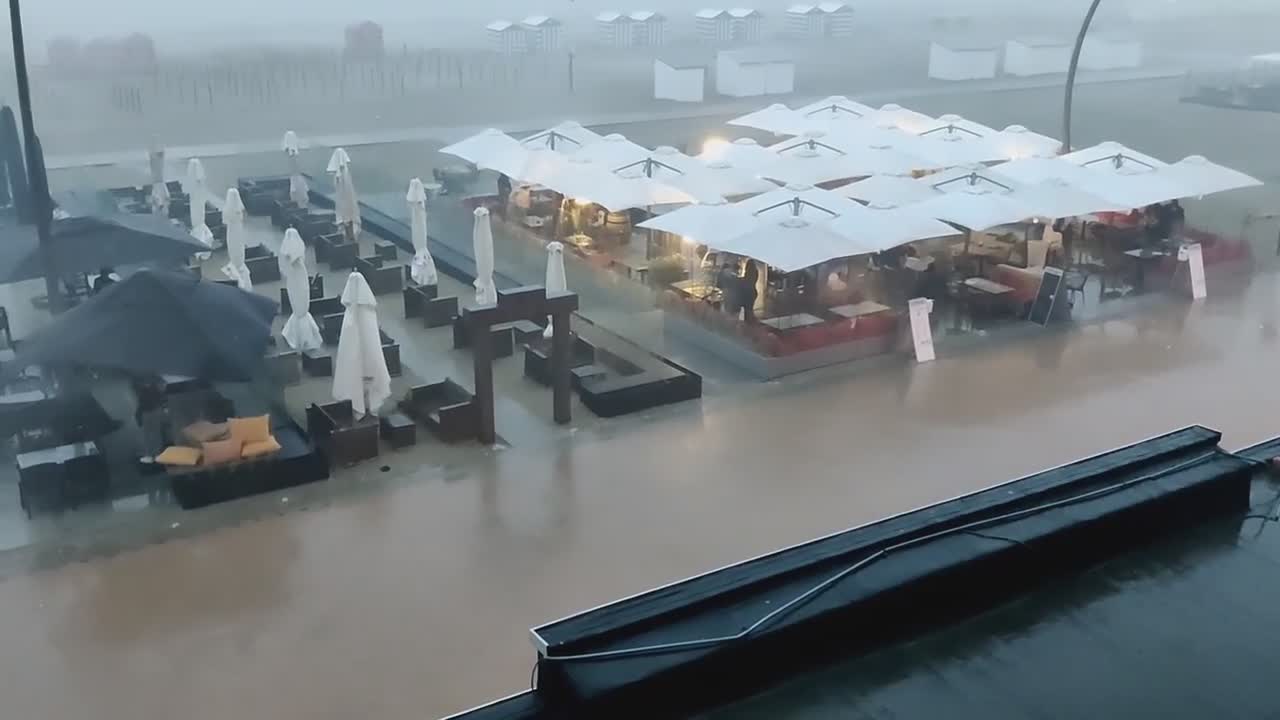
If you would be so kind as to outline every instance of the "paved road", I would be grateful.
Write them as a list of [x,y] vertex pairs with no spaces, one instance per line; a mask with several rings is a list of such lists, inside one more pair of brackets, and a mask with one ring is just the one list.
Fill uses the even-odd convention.
[[450,477],[425,475],[414,484],[370,498],[280,517],[0,582],[0,632],[10,650],[0,658],[0,690],[7,718],[143,718],[425,718],[460,709],[526,685],[533,653],[524,636],[531,625],[667,581],[1188,424],[1201,423],[1224,430],[1232,447],[1280,433],[1275,377],[1279,284],[1268,275],[1245,290],[1198,307],[1170,301],[1134,319],[1082,327],[943,359],[933,365],[856,373],[846,367],[677,411],[658,421],[624,421],[552,451],[508,450]]

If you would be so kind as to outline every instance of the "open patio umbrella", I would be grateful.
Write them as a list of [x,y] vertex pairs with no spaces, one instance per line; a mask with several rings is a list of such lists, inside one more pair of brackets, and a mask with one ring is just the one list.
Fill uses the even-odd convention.
[[796,111],[781,103],[774,103],[764,108],[729,120],[727,124],[735,126],[757,129],[784,135],[800,134],[807,129],[803,127],[803,118]]
[[285,233],[278,255],[278,262],[289,300],[291,312],[282,329],[282,335],[291,348],[301,351],[319,349],[323,343],[318,325],[309,311],[310,299],[310,285],[309,274],[306,264],[306,247],[296,229],[290,227]]
[[17,365],[79,366],[151,374],[171,374],[221,381],[248,381],[262,369],[276,307],[270,299],[226,285],[202,280],[187,272],[143,269],[135,273],[61,315],[21,344]]
[[438,281],[437,270],[428,247],[426,195],[425,187],[419,178],[413,178],[410,182],[406,197],[410,213],[411,238],[415,252],[411,264],[411,279],[421,285],[436,285]]
[[[548,257],[544,285],[548,294],[568,292],[563,253],[564,248],[562,243],[554,241],[547,244],[546,248]],[[548,315],[548,323],[543,334],[545,338],[551,338],[554,332],[553,319]]]
[[331,155],[326,170],[333,177],[335,196],[335,218],[338,224],[349,230],[350,236],[353,240],[359,237],[361,226],[359,205],[350,166],[350,157],[343,148],[336,148]]
[[[166,217],[119,212],[113,201],[96,192],[86,193],[60,193],[55,197],[58,207],[51,225],[51,246],[55,268],[66,274],[95,271],[105,266],[123,266],[143,264],[180,264],[207,248]],[[16,282],[45,276],[38,241],[34,226],[24,225],[7,228],[0,244],[0,282]]]
[[1060,140],[1034,132],[1021,125],[1011,125],[997,133],[991,140],[991,144],[998,150],[1002,158],[1008,160],[1013,160],[1036,157],[1049,158],[1055,157],[1063,145]]
[[563,153],[573,153],[602,139],[600,135],[586,128],[578,122],[572,121],[566,121],[546,130],[529,136],[521,140],[521,144],[528,148],[539,147],[545,147]]
[[642,160],[650,155],[650,150],[629,140],[621,134],[614,133],[605,136],[598,141],[586,146],[574,153],[575,159],[585,159],[605,167],[610,170]]
[[697,157],[707,163],[723,162],[758,176],[759,170],[775,160],[775,154],[752,138],[739,138],[731,142],[720,140],[709,141]]
[[290,170],[290,178],[289,197],[291,202],[300,207],[306,208],[309,203],[309,187],[299,165],[300,144],[297,136],[294,131],[290,130],[285,132],[282,142],[282,149],[288,159]]
[[513,137],[495,128],[489,128],[441,149],[441,153],[456,156],[481,168],[492,169],[500,171],[514,158],[520,157],[528,149]]
[[244,224],[245,220],[245,209],[237,189],[233,187],[228,189],[223,210],[223,219],[226,226],[226,245],[228,256],[228,263],[221,269],[228,278],[235,280],[239,288],[250,292],[253,288],[250,273],[245,261],[246,233]]
[[868,203],[878,203],[902,206],[930,199],[938,195],[939,191],[935,190],[927,183],[907,175],[887,174],[878,174],[838,188],[835,190],[840,195]]
[[874,112],[869,121],[878,126],[882,127],[891,126],[909,133],[918,133],[928,129],[937,123],[934,117],[905,108],[897,104],[890,103],[882,106]]
[[1243,188],[1259,186],[1263,184],[1260,180],[1246,174],[1213,162],[1201,155],[1191,155],[1158,171],[1167,178],[1172,178],[1190,191],[1186,197],[1196,197]]
[[361,416],[376,412],[391,395],[390,376],[382,348],[381,335],[376,312],[377,302],[363,275],[357,272],[351,272],[341,298],[345,309],[334,366],[333,395],[336,400],[350,400],[355,413]]
[[474,285],[476,292],[476,304],[481,305],[496,305],[498,298],[493,276],[494,270],[494,250],[489,211],[485,208],[481,207],[474,210],[473,246],[476,274]]

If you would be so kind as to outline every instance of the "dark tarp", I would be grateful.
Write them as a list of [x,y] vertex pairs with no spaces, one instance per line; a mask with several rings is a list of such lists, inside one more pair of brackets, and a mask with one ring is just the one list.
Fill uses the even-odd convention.
[[[97,193],[59,195],[57,200],[60,211],[51,224],[51,238],[54,266],[60,276],[83,272],[93,272],[105,266],[126,266],[146,263],[175,264],[184,263],[191,255],[208,250],[180,226],[163,217],[120,212]],[[0,282],[14,282],[43,277],[44,271],[35,227],[10,225],[0,232]]]
[[198,279],[193,275],[179,271],[141,270],[64,314],[21,344],[15,366],[39,365],[92,367],[144,374],[168,374],[227,381],[249,381],[261,371],[277,307],[271,299],[230,286]]

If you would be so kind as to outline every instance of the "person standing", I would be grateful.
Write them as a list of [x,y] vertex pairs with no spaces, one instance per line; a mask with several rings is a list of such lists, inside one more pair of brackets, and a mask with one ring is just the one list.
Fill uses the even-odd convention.
[[759,278],[759,272],[755,261],[745,257],[745,265],[741,279],[741,299],[743,310],[743,320],[747,323],[752,323],[756,321],[754,306],[758,297],[757,285]]
[[503,173],[499,173],[497,181],[498,199],[498,207],[500,216],[505,220],[507,216],[507,207],[510,200],[512,189],[512,182],[510,178]]

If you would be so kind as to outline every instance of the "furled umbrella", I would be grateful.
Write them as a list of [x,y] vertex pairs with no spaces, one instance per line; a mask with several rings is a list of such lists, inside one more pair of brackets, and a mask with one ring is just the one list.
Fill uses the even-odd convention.
[[476,274],[474,285],[476,289],[476,304],[481,305],[496,305],[498,297],[493,275],[495,268],[494,250],[489,211],[481,206],[474,211],[473,245]]
[[424,185],[419,178],[413,178],[410,182],[406,197],[410,213],[411,238],[415,253],[411,263],[411,279],[421,285],[436,285],[438,281],[437,270],[428,247],[427,224],[427,211],[426,207],[427,195]]
[[281,332],[285,340],[294,350],[304,351],[319,349],[323,342],[318,325],[309,311],[310,299],[310,281],[306,263],[306,248],[296,228],[289,228],[285,233],[278,255],[278,262],[292,311]]
[[191,158],[188,163],[185,189],[188,195],[189,201],[191,235],[208,247],[212,248],[214,244],[214,238],[206,223],[206,213],[208,192],[206,182],[206,175],[201,161],[197,158]]
[[164,217],[168,217],[171,195],[165,181],[165,153],[164,148],[154,144],[148,152],[148,159],[151,183],[149,202],[153,213]]
[[290,169],[290,176],[289,197],[291,202],[300,207],[305,208],[309,205],[309,188],[306,180],[300,169],[299,160],[300,146],[298,138],[294,131],[290,130],[285,133],[282,142],[282,149],[288,158]]
[[[568,291],[563,252],[564,248],[562,243],[554,241],[547,244],[546,249],[548,255],[545,279],[545,289],[548,295],[555,293],[563,293]],[[550,338],[554,335],[553,320],[549,315],[547,325],[544,331],[544,338]]]
[[335,211],[336,221],[348,231],[350,239],[355,240],[360,236],[361,220],[358,201],[350,166],[350,157],[343,148],[336,148],[332,154],[327,167],[327,172],[333,177],[335,193]]
[[136,272],[65,313],[23,342],[16,365],[80,366],[145,374],[172,374],[218,381],[248,381],[265,369],[264,358],[277,305],[268,298],[227,285],[202,280],[187,272],[145,269]]
[[246,234],[245,229],[245,209],[237,188],[228,188],[223,210],[223,219],[226,226],[226,245],[228,256],[228,263],[221,269],[228,278],[233,279],[242,290],[251,291],[253,288],[249,270],[245,261]]
[[376,299],[362,274],[353,271],[349,277],[341,299],[345,309],[334,366],[333,397],[338,400],[350,400],[354,411],[360,416],[375,412],[391,396],[390,377],[383,352],[376,310]]

